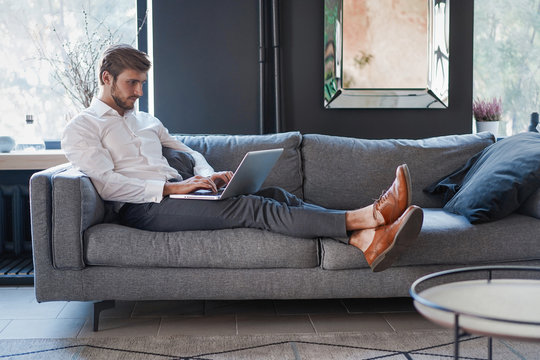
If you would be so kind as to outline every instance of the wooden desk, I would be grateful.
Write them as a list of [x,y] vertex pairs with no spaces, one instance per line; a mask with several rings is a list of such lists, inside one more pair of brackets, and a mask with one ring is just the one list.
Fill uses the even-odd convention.
[[43,150],[39,151],[32,151],[24,152],[20,151],[7,153],[0,153],[0,170],[41,170],[68,162],[62,150]]

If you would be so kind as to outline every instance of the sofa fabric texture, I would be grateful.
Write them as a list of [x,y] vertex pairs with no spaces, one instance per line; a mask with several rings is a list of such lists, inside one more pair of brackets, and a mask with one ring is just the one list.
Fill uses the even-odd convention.
[[93,225],[102,222],[105,214],[105,208],[104,203],[95,190],[89,178],[77,170],[71,168],[55,174],[51,177],[52,187],[52,249],[54,266],[59,269],[81,269],[85,266],[82,256],[83,237],[84,231]]
[[533,192],[533,193],[520,207],[518,210],[519,213],[540,219],[540,189]]
[[367,140],[292,132],[273,135],[237,135],[179,136],[187,145],[204,154],[216,171],[235,169],[247,151],[283,147],[285,151],[263,186],[280,186],[309,202],[335,209],[352,209],[370,204],[393,182],[397,165],[407,163],[411,171],[413,186],[413,203],[425,208],[423,228],[413,247],[403,255],[393,267],[381,273],[372,273],[360,250],[330,238],[299,239],[259,230],[240,228],[209,231],[149,232],[115,224],[110,205],[100,198],[88,177],[68,164],[44,170],[33,175],[30,184],[30,196],[36,296],[39,301],[68,300],[91,301],[104,300],[263,299],[373,297],[407,296],[410,285],[419,277],[431,272],[465,266],[492,264],[516,264],[540,266],[540,251],[537,243],[540,220],[540,190],[535,191],[517,211],[497,221],[476,225],[470,224],[465,217],[444,210],[441,197],[424,193],[422,189],[462,165],[472,156],[495,142],[492,134],[457,135],[417,140]]
[[401,164],[406,163],[410,169],[413,189],[412,203],[422,207],[439,207],[443,205],[440,198],[423,193],[422,189],[433,183],[437,179],[464,164],[470,157],[494,143],[495,139],[492,134],[487,132],[478,134],[446,136],[417,140],[401,140],[397,139],[381,140],[371,140],[335,137],[324,135],[304,135],[302,150],[305,177],[304,184],[304,196],[306,201],[330,208],[341,209],[353,209],[372,204],[393,181],[395,176],[395,169]]
[[[394,266],[443,265],[455,266],[465,263],[472,265],[482,265],[492,263],[512,262],[518,260],[523,261],[540,260],[540,248],[538,244],[538,233],[539,227],[538,220],[529,216],[514,214],[507,217],[505,221],[474,225],[462,216],[447,212],[442,209],[424,208],[424,220],[421,233],[411,249],[403,254]],[[321,254],[321,268],[330,270],[370,268],[360,251],[353,251],[347,246],[330,239],[322,239]],[[508,246],[515,242],[515,231],[519,228],[520,237],[519,246]]]
[[[213,231],[190,231],[165,233],[145,231],[114,224],[99,224],[87,230],[85,234],[85,264],[96,266],[151,267],[202,268],[312,268],[318,266],[318,240],[294,238],[256,229],[228,229]],[[110,238],[111,232],[117,235]]]

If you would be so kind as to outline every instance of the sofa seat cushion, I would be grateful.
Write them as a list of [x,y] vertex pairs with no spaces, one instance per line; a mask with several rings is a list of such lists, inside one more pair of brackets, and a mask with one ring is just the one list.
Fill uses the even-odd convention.
[[140,230],[115,224],[99,224],[88,229],[84,235],[84,260],[87,265],[130,267],[167,267],[190,268],[311,268],[319,266],[318,244],[317,240],[295,238],[256,229],[229,229],[210,231],[154,232]]
[[[493,222],[474,225],[470,224],[465,217],[447,212],[442,209],[424,209],[424,221],[421,233],[411,249],[401,255],[395,266],[428,265],[479,265],[492,262],[502,262],[540,259],[540,248],[538,244],[539,229],[538,220],[532,217],[518,214],[513,214],[503,219]],[[349,245],[344,244],[331,239],[323,239],[321,243],[321,266],[327,270],[367,268],[368,266],[361,251]]]
[[300,148],[303,136],[298,132],[289,132],[284,133],[263,135],[226,135],[188,136],[176,135],[177,139],[193,149],[203,154],[209,163],[217,171],[233,171],[237,168],[247,151],[281,148],[285,149],[263,184],[262,188],[273,186],[279,186],[303,199],[303,175]]

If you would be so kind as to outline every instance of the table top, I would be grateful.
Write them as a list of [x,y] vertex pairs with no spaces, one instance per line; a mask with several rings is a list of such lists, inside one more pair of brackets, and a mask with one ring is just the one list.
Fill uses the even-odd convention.
[[38,151],[13,151],[9,153],[0,153],[0,170],[41,170],[68,162],[62,150],[42,150]]
[[455,327],[455,314],[459,315],[458,323],[460,328],[468,333],[497,337],[539,341],[540,337],[540,280],[500,278],[502,279],[488,279],[456,281],[434,286],[413,295],[415,307],[423,316],[444,327]]

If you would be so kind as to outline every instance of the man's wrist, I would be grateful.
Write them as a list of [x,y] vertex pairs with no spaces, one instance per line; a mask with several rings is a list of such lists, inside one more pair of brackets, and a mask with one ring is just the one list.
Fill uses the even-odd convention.
[[163,197],[170,195],[172,192],[172,184],[165,182],[163,186],[163,194],[162,192]]

